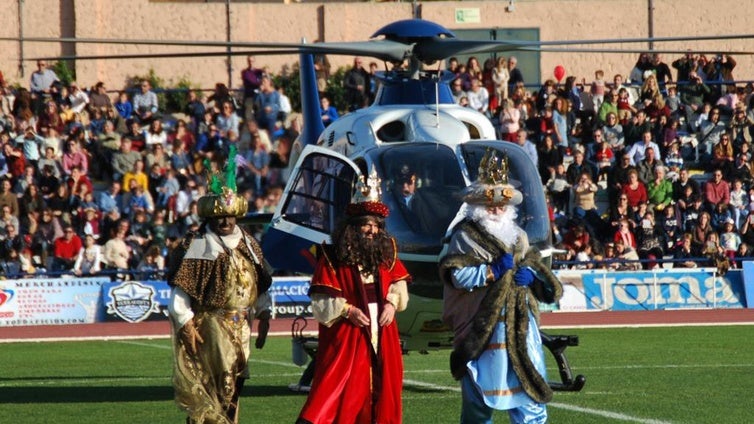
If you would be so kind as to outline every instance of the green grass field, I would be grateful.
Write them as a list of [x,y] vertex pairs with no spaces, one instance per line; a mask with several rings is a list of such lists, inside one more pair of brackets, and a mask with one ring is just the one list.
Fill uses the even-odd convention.
[[[580,393],[557,393],[549,409],[551,423],[754,423],[749,407],[754,391],[753,333],[751,326],[604,329],[581,329],[556,333],[580,335],[581,345],[567,350],[575,372],[587,375],[587,385]],[[180,423],[185,419],[173,403],[170,381],[171,353],[168,340],[143,340],[86,342],[18,343],[0,345],[0,423]],[[290,338],[271,338],[264,350],[252,352],[251,378],[244,391],[241,410],[241,423],[293,423],[306,396],[288,392],[287,385],[297,380],[302,369],[290,363]],[[405,357],[404,423],[458,423],[461,396],[457,385],[448,372],[448,351],[438,351],[423,355],[413,352]],[[499,413],[495,422],[507,423],[507,415]],[[553,364],[549,370],[551,379],[557,375]]]

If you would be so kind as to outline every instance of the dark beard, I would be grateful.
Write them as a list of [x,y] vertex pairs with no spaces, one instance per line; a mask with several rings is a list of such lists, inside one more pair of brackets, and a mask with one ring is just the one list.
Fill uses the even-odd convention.
[[359,266],[370,272],[376,272],[380,264],[386,263],[390,263],[393,256],[393,246],[391,238],[383,232],[381,232],[371,239],[366,237],[352,227],[344,232],[342,239],[336,241],[337,245],[337,259],[342,263]]

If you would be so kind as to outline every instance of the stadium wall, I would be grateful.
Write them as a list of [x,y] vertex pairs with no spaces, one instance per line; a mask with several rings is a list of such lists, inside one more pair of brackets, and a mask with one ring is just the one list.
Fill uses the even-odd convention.
[[[420,2],[415,10],[422,18],[434,21],[452,30],[480,28],[539,28],[541,40],[647,37],[649,25],[649,3],[654,5],[653,20],[655,36],[726,34],[743,34],[751,32],[747,19],[734,19],[730,16],[747,16],[754,12],[754,3],[729,0],[708,1],[704,0],[656,0],[652,1],[618,0],[518,0],[512,12],[507,11],[508,1]],[[222,2],[157,1],[151,0],[6,0],[0,19],[0,37],[59,37],[205,40],[226,41],[226,5]],[[231,37],[232,41],[279,42],[297,42],[301,40],[350,41],[366,39],[380,27],[395,20],[414,17],[414,6],[410,3],[246,3],[230,2]],[[224,57],[195,59],[109,60],[78,61],[75,65],[78,81],[87,86],[103,80],[111,90],[121,88],[129,76],[147,74],[151,68],[169,84],[184,78],[203,87],[211,87],[217,82],[229,83],[229,72]],[[28,86],[29,75],[36,69],[32,59],[39,56],[82,55],[208,51],[197,47],[180,47],[58,43],[46,44],[0,40],[0,70],[10,82]],[[541,59],[541,80],[551,78],[555,65],[563,65],[569,74],[591,81],[595,69],[603,69],[608,80],[616,73],[628,74],[636,59],[636,54],[583,54],[543,53]],[[697,42],[695,46],[715,51],[752,50],[750,39],[720,42]],[[267,65],[275,74],[298,60],[295,55],[261,57],[257,63]],[[752,57],[741,56],[734,74],[738,80],[752,80]],[[246,64],[244,56],[232,59],[230,83],[235,87],[240,84],[239,74]],[[458,22],[455,15],[459,8],[478,11],[478,18],[465,23]],[[334,67],[348,65],[351,57],[330,57]],[[664,43],[662,48],[682,50],[691,46],[686,43]],[[669,63],[681,54],[664,54],[665,62]],[[636,47],[627,44],[615,46],[621,48]]]

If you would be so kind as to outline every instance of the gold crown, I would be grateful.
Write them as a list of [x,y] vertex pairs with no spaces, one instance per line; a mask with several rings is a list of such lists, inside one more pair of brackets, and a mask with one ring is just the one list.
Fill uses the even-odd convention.
[[248,210],[248,201],[242,197],[237,196],[230,188],[222,187],[222,194],[208,194],[200,198],[197,203],[198,209],[198,214],[200,218],[206,218],[226,216],[230,216],[241,217],[245,216]]
[[508,176],[509,168],[507,155],[499,159],[498,158],[494,149],[487,149],[483,157],[480,162],[477,181],[486,184],[491,184],[495,185],[500,184],[508,184]]
[[488,206],[517,205],[521,203],[523,199],[522,193],[509,183],[508,173],[509,167],[507,156],[497,157],[496,151],[488,148],[479,164],[477,180],[465,189],[463,193],[463,199],[466,203],[473,204],[480,204]]
[[373,166],[370,175],[366,177],[362,175],[358,180],[356,184],[356,190],[351,202],[346,209],[346,213],[351,216],[372,215],[378,215],[383,217],[387,217],[389,213],[388,207],[381,202],[381,180],[378,176]]

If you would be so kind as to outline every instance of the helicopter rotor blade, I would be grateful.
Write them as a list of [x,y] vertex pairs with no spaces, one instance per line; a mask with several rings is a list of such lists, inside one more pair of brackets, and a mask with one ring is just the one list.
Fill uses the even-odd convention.
[[242,56],[251,55],[260,56],[269,55],[298,54],[299,50],[254,50],[250,51],[244,50],[243,51],[203,52],[171,53],[134,54],[112,55],[81,55],[55,56],[28,58],[24,60],[31,61],[43,60],[50,61],[72,61],[95,60],[118,59],[159,59],[182,58],[213,57]]
[[[301,53],[312,54],[359,55],[374,57],[382,60],[396,62],[400,61],[411,55],[412,45],[396,41],[386,40],[379,40],[352,42],[318,43],[311,44],[289,43],[264,43],[230,42],[169,40],[162,41],[150,40],[106,39],[90,38],[58,38],[31,37],[22,39],[26,42],[51,43],[107,44],[126,45],[179,46],[190,47],[206,47],[252,49],[263,49],[260,54],[297,54]],[[86,56],[66,57],[67,60],[104,59],[109,57],[101,56]],[[181,53],[172,53],[167,55],[151,54],[143,56],[147,58],[164,57],[180,57]],[[0,37],[0,41],[20,41],[14,37]],[[124,55],[119,58],[140,58],[138,54]],[[202,56],[187,52],[184,57],[198,57]],[[44,59],[61,59],[61,57],[50,57]],[[228,55],[226,52],[218,56]],[[204,56],[214,56],[208,53]]]

